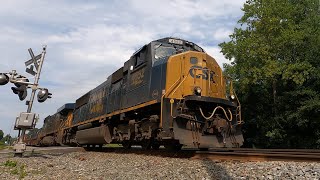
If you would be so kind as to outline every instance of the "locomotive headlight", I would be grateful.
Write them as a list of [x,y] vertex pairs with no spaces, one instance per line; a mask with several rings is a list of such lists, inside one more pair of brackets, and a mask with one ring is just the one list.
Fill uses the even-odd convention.
[[201,95],[201,93],[202,89],[199,87],[195,87],[194,89],[194,93],[197,95]]
[[235,99],[235,95],[231,95],[230,97],[233,101]]

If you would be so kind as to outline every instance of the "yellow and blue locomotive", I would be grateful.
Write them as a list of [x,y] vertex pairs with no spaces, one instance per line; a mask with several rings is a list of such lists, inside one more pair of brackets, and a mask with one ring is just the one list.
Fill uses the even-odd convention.
[[129,148],[133,145],[140,145],[145,149],[157,149],[162,145],[169,149],[178,149],[182,147],[203,149],[215,147],[238,147],[242,145],[243,139],[241,128],[242,122],[240,104],[232,87],[231,81],[224,77],[221,69],[215,59],[210,56],[200,47],[194,43],[182,39],[169,37],[153,41],[136,51],[122,67],[108,77],[106,81],[76,100],[73,112],[68,115],[67,122],[60,133],[61,144],[98,145],[113,143],[122,144],[125,148]]

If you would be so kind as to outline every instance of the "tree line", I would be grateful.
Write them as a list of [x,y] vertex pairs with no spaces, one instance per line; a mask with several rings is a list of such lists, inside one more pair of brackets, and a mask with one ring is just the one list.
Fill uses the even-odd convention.
[[245,122],[243,129],[246,147],[275,148],[320,148],[320,46],[320,0],[247,0],[242,9],[243,15],[238,22],[238,26],[230,36],[230,41],[219,44],[225,57],[232,61],[230,65],[224,64],[225,74],[233,78],[236,91],[242,106],[242,111]]
[[16,139],[17,138],[12,138],[10,134],[8,134],[4,136],[4,133],[1,129],[0,131],[0,145],[2,145],[6,143],[7,145],[11,145]]

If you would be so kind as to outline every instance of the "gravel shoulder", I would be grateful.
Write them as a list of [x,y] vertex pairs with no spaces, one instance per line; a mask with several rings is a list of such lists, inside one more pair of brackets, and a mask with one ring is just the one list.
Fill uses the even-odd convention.
[[248,162],[228,161],[222,162],[218,161],[198,160],[192,160],[188,158],[177,158],[153,156],[134,154],[123,154],[111,152],[73,152],[65,154],[60,153],[50,154],[32,153],[22,158],[16,158],[11,155],[0,155],[0,179],[97,179],[320,179],[320,163],[298,162]]

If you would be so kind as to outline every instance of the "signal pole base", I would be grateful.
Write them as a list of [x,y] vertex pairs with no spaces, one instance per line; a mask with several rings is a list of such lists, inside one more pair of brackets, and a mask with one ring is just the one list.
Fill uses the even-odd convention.
[[22,155],[26,149],[26,144],[22,142],[19,142],[15,144],[13,148],[14,150],[14,156],[17,157],[22,157]]

